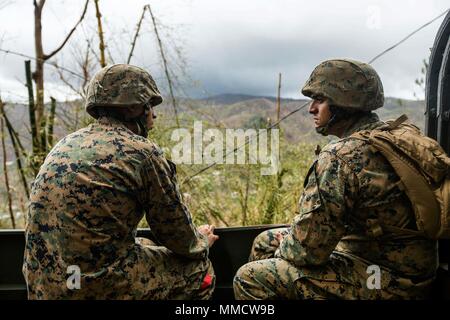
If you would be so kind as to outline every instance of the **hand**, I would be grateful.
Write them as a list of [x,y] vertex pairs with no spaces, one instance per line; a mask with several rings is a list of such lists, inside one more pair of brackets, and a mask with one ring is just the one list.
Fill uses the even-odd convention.
[[282,243],[280,242],[282,241],[284,236],[282,232],[277,232],[275,235],[276,240],[277,238],[278,243]]
[[207,237],[208,242],[208,246],[211,247],[218,238],[220,237],[214,234],[214,229],[215,229],[214,225],[202,225],[197,228],[199,232],[200,233]]

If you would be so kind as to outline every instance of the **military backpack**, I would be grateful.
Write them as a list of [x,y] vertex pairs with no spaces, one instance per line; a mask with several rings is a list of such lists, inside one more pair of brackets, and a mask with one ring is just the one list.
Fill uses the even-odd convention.
[[379,227],[382,235],[384,231],[396,235],[417,235],[432,239],[450,239],[450,159],[438,142],[422,134],[415,125],[403,123],[407,118],[405,114],[394,121],[387,121],[385,126],[375,129],[356,132],[350,136],[369,142],[374,152],[379,152],[388,160],[400,179],[398,186],[404,190],[410,201],[415,214],[417,230],[412,230],[379,224],[378,221],[367,221],[368,225]]

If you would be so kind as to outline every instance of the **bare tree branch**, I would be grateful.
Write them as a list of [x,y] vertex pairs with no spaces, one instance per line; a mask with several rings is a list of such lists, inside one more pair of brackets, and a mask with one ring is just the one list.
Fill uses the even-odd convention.
[[90,43],[91,42],[87,41],[87,45],[86,52],[84,58],[84,60],[79,62],[79,66],[80,66],[83,72],[83,82],[81,85],[81,90],[84,96],[85,94],[86,96],[87,92],[85,92],[86,86],[89,80],[90,74],[89,72],[90,60],[91,62],[90,57],[89,52],[90,54]]
[[26,83],[27,88],[28,92],[28,97],[29,111],[30,123],[32,139],[32,147],[33,153],[37,153],[39,149],[38,130],[38,125],[35,114],[35,105],[34,101],[33,88],[31,72],[31,67],[30,60],[25,61]]
[[39,8],[37,9],[42,9],[46,1],[47,0],[42,0],[38,2],[35,0],[33,2],[35,7]]
[[22,182],[23,188],[28,199],[29,197],[29,193],[28,184],[23,164],[20,156],[19,149],[21,149],[23,157],[27,157],[25,151],[21,145],[20,139],[18,137],[17,132],[13,129],[9,120],[5,113],[3,113],[3,119],[5,120],[10,137],[15,155],[16,158],[17,170]]
[[47,133],[48,145],[48,149],[52,148],[54,139],[54,131],[53,133],[55,116],[56,106],[56,102],[55,98],[51,97],[50,96],[51,102],[51,108],[49,118],[47,122]]
[[[55,68],[58,68],[73,75],[82,79],[83,79],[83,76],[71,70],[64,67],[59,66],[57,63],[50,61],[43,61],[44,63],[52,66]],[[40,60],[36,58],[19,52],[8,50],[0,48],[0,52],[4,52],[6,54],[10,54],[22,57],[33,60],[37,61]]]
[[[20,139],[18,134],[14,129],[9,119],[6,114],[7,113],[3,113],[3,116],[6,123],[6,126],[10,135],[11,140],[13,144],[13,146],[16,150],[16,144],[17,146],[17,150],[21,152],[23,157],[27,158],[27,153],[21,142],[21,139]],[[19,155],[19,152],[17,152],[17,155]]]
[[44,102],[44,67],[43,67],[45,59],[44,58],[44,53],[42,41],[42,10],[46,0],[42,0],[38,2],[34,0],[34,34],[35,46],[36,64],[36,68],[32,75],[33,80],[35,81],[36,97],[35,107],[34,111],[36,120],[34,124],[39,129],[40,119],[43,114]]
[[177,104],[175,96],[173,90],[172,81],[169,72],[168,68],[168,64],[164,53],[162,42],[160,38],[157,26],[154,15],[153,14],[150,5],[147,5],[152,21],[154,28],[154,30],[157,40],[160,51],[161,57],[162,58],[165,72],[169,87],[169,89],[172,101],[173,108],[177,125],[177,127],[180,127],[179,119],[178,115]]
[[96,14],[98,25],[99,44],[100,54],[100,63],[102,68],[106,66],[105,55],[105,48],[103,35],[103,31],[101,19],[101,14],[98,2],[100,0],[94,0],[96,9]]
[[110,50],[110,47],[108,46],[107,45],[106,50],[108,54],[109,60],[112,64],[116,64],[115,63],[114,59]]
[[131,60],[135,46],[141,27],[142,22],[145,14],[145,11],[148,9],[149,5],[145,5],[143,8],[141,16],[137,24],[137,28],[132,42],[132,46],[127,60],[127,64],[129,64]]
[[[16,227],[14,214],[12,208],[12,199],[10,187],[9,182],[8,172],[6,163],[7,161],[7,156],[5,142],[4,133],[5,135],[4,126],[4,122],[3,117],[0,118],[1,136],[1,140],[3,159],[3,170],[6,190],[7,194],[8,204],[8,208],[10,215],[12,226],[14,230]],[[1,111],[3,114],[3,105],[0,101],[0,105]]]
[[78,90],[65,78],[63,73],[62,72],[58,67],[56,70],[58,74],[61,81],[66,85],[75,93],[81,96],[81,92]]
[[62,49],[70,38],[78,26],[82,21],[84,18],[88,8],[89,0],[86,0],[86,2],[81,16],[77,23],[75,25],[68,34],[62,43],[62,44],[49,54],[44,54],[43,58],[45,59],[43,60],[48,60]]

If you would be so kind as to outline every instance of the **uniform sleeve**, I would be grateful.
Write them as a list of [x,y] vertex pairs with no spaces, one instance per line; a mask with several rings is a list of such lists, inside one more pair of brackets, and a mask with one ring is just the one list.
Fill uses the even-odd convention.
[[190,258],[199,259],[206,257],[209,249],[206,237],[200,234],[193,222],[190,212],[183,202],[179,189],[176,174],[176,165],[166,160],[161,151],[156,150],[152,153],[151,157],[143,162],[141,168],[141,174],[143,181],[143,188],[139,196],[146,212],[146,219],[153,233],[161,244],[177,254]]
[[282,240],[275,256],[285,259],[298,266],[325,264],[338,243],[345,233],[344,215],[347,210],[352,210],[358,187],[357,177],[343,160],[329,152],[322,152],[317,161],[313,164],[305,181],[305,188],[299,202],[299,214],[295,217],[289,233]]

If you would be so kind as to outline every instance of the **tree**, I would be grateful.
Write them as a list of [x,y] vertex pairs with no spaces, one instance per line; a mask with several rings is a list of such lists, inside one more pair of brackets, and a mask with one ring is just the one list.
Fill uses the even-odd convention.
[[[42,163],[49,148],[49,144],[46,136],[47,122],[44,104],[44,63],[55,56],[66,44],[84,18],[88,7],[89,0],[86,0],[82,13],[78,21],[66,36],[60,45],[54,50],[47,54],[44,51],[42,37],[42,12],[47,0],[33,0],[34,10],[34,31],[36,67],[32,75],[35,85],[35,101],[30,104],[30,128],[32,128],[33,154],[31,164],[35,174]],[[55,118],[51,114],[50,118]],[[51,128],[54,125],[50,124]],[[29,92],[31,91],[29,86]],[[27,85],[30,86],[29,82]]]

